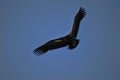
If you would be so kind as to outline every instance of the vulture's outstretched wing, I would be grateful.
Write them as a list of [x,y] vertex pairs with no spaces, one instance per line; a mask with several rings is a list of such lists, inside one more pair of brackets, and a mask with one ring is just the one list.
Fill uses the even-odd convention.
[[33,54],[40,55],[41,55],[45,53],[49,50],[51,50],[63,47],[67,46],[71,41],[69,41],[73,39],[72,38],[68,36],[64,36],[66,37],[63,37],[56,39],[48,41],[48,42],[41,46],[37,48],[33,51],[35,53]]
[[76,38],[78,31],[80,26],[79,26],[81,21],[84,17],[86,14],[85,9],[81,7],[76,15],[74,19],[74,21],[71,33],[69,34],[73,37]]
[[41,55],[47,52],[47,51],[59,48],[63,47],[68,46],[68,49],[73,49],[78,45],[79,41],[80,40],[76,39],[77,34],[78,32],[80,21],[82,20],[86,13],[84,9],[84,8],[81,7],[77,14],[76,15],[74,20],[73,27],[71,33],[67,35],[67,36],[52,40],[49,41],[43,45],[37,48],[33,51],[35,53],[33,54],[40,55]]

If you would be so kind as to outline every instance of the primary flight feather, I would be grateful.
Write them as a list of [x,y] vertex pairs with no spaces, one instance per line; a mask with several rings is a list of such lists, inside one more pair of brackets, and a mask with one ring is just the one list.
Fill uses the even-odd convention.
[[82,7],[81,6],[74,19],[74,20],[71,32],[67,35],[63,37],[56,39],[51,40],[41,46],[37,48],[33,51],[35,53],[33,54],[40,55],[41,55],[47,52],[47,51],[59,48],[63,47],[68,46],[68,49],[74,49],[76,46],[77,48],[77,46],[80,41],[79,39],[76,39],[78,32],[80,26],[79,26],[81,21],[84,17],[86,14],[85,9]]

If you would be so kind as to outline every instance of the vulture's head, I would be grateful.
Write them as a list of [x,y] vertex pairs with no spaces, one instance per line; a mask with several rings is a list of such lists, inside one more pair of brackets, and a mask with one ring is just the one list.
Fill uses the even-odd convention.
[[77,47],[77,46],[80,42],[80,40],[78,39],[73,39],[69,45],[68,44],[68,49],[73,49]]

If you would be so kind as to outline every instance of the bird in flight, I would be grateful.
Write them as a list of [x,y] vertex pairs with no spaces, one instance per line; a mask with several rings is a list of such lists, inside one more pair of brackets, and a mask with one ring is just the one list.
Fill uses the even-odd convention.
[[76,39],[78,33],[79,27],[81,20],[85,17],[86,13],[85,9],[82,7],[80,7],[80,8],[76,15],[75,16],[72,28],[71,32],[65,36],[60,38],[51,40],[47,42],[41,46],[35,49],[33,52],[35,55],[42,55],[46,53],[46,52],[50,50],[57,49],[59,48],[68,46],[68,49],[73,49],[77,47],[77,46],[80,42],[80,40],[78,39]]

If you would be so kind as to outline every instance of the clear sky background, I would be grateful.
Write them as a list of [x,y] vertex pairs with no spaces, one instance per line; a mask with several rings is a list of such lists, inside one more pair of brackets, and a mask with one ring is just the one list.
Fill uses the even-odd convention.
[[[54,0],[0,0],[0,80],[120,80],[120,0],[58,0],[60,1]],[[62,48],[50,51],[48,51],[45,55],[41,56],[37,56],[33,55],[33,50],[43,44],[49,40],[58,38],[64,36],[69,33],[72,28],[74,17],[81,6],[85,8],[87,13],[86,17],[82,21],[77,38],[81,39],[81,43],[73,50],[68,50],[67,47]]]

